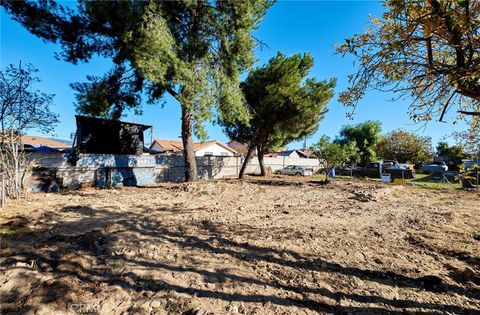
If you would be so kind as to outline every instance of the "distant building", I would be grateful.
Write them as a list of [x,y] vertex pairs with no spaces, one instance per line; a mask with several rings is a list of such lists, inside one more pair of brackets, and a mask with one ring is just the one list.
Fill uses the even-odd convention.
[[263,155],[266,157],[279,157],[294,158],[298,158],[301,156],[295,151],[297,150],[282,150],[284,151],[276,152],[270,152]]
[[[233,156],[237,154],[235,150],[224,144],[220,142],[216,141],[209,141],[205,142],[193,143],[194,150],[195,152],[195,156]],[[160,153],[169,154],[183,154],[183,145],[182,141],[176,140],[165,140],[157,139],[153,141],[150,147],[150,150]]]
[[22,146],[25,151],[48,152],[56,152],[70,149],[73,146],[67,141],[54,139],[36,136],[30,136],[26,135],[21,137],[21,142]]
[[275,157],[296,158],[316,158],[312,151],[305,149],[298,149],[294,150],[284,150],[279,152],[275,152],[267,153],[263,156],[268,157]]
[[278,156],[280,157],[295,158],[300,158],[300,156],[297,151],[298,150],[285,150],[280,152],[279,152]]
[[144,131],[152,126],[114,120],[95,118],[77,115],[76,120],[77,128],[75,144],[78,153],[113,154],[118,154],[141,155],[144,151]]

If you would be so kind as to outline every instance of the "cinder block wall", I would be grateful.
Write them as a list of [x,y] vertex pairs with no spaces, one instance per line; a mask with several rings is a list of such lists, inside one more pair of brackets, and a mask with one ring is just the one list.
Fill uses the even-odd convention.
[[[31,190],[48,190],[73,189],[85,186],[105,187],[109,185],[114,186],[151,186],[161,182],[183,182],[185,172],[183,156],[167,156],[145,155],[139,156],[127,155],[81,154],[75,166],[68,162],[68,154],[58,153],[35,153],[28,156],[32,163],[33,167],[28,177],[28,182]],[[198,176],[203,180],[237,176],[243,162],[243,157],[196,157]],[[289,165],[309,166],[318,171],[319,165],[317,159],[287,158],[265,158],[265,165],[273,171]],[[255,157],[250,162],[247,168],[247,173],[256,173],[260,171],[258,161]]]

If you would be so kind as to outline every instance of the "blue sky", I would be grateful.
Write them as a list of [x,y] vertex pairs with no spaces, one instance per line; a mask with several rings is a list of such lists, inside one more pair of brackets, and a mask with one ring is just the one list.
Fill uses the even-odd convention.
[[[424,128],[411,122],[407,114],[407,110],[410,103],[409,99],[392,102],[388,100],[394,95],[369,90],[359,104],[353,120],[345,118],[348,109],[337,102],[338,93],[347,88],[347,75],[354,71],[351,58],[334,55],[334,45],[355,33],[366,30],[369,14],[380,16],[383,8],[379,2],[373,1],[278,1],[268,12],[254,36],[269,46],[256,49],[257,65],[262,65],[280,51],[288,55],[296,53],[310,52],[313,56],[315,63],[310,75],[319,79],[338,78],[335,96],[329,104],[329,111],[316,134],[308,138],[307,145],[311,144],[324,134],[334,137],[344,124],[355,124],[369,119],[382,121],[384,132],[400,128],[432,137],[434,145],[454,131],[466,128],[463,124],[453,125],[453,111],[446,117],[447,124],[433,121]],[[84,81],[87,75],[101,75],[111,67],[111,61],[95,58],[88,63],[72,64],[56,60],[53,54],[61,48],[50,43],[46,43],[32,35],[9,17],[2,8],[0,13],[1,39],[0,60],[2,68],[11,63],[32,63],[39,71],[38,75],[42,81],[38,86],[42,91],[55,94],[53,110],[60,115],[60,123],[55,130],[54,136],[64,139],[70,139],[70,135],[75,131],[75,120],[74,91],[69,87],[70,83]],[[155,138],[170,139],[178,139],[180,135],[180,106],[176,101],[166,96],[166,106],[143,104],[143,115],[139,116],[129,113],[123,120],[153,125]],[[209,138],[226,142],[229,140],[218,125],[206,124]],[[301,141],[287,145],[290,148],[301,147]],[[31,130],[33,135],[42,135]]]

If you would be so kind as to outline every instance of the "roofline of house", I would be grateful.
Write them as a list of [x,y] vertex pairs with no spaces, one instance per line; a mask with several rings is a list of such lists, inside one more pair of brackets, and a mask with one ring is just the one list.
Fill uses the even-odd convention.
[[[212,141],[198,142],[195,143],[201,144],[203,143],[216,144],[231,152],[235,154],[239,153],[238,152],[232,148],[231,148],[227,145],[220,142],[216,140],[210,140]],[[155,143],[161,146],[161,144],[157,141],[173,141],[182,142],[179,140],[170,140],[154,139],[154,140],[150,146],[150,148],[153,147],[153,146]],[[201,150],[205,148],[206,147],[202,147],[199,149],[195,150],[195,152]],[[183,151],[183,148],[182,150],[179,151]]]
[[220,146],[234,153],[235,154],[239,153],[234,149],[225,144],[222,143],[216,140],[213,142]]
[[88,119],[100,121],[112,122],[114,123],[131,125],[140,126],[144,127],[144,130],[148,129],[153,127],[154,126],[142,124],[123,121],[113,119],[109,119],[103,118],[93,117],[81,115],[76,115],[74,116],[78,119]]

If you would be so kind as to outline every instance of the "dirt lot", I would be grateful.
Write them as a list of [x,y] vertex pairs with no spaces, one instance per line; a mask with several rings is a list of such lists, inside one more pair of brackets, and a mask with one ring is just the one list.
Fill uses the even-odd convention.
[[480,194],[449,190],[445,191],[343,181],[324,186],[306,179],[275,177],[269,180],[250,179],[243,182],[232,180],[201,182],[190,184],[165,184],[155,188],[126,188],[106,190],[91,189],[58,193],[31,193],[26,201],[12,201],[1,213],[2,234],[0,291],[3,313],[76,314],[306,314],[326,313],[437,314],[480,314]]

